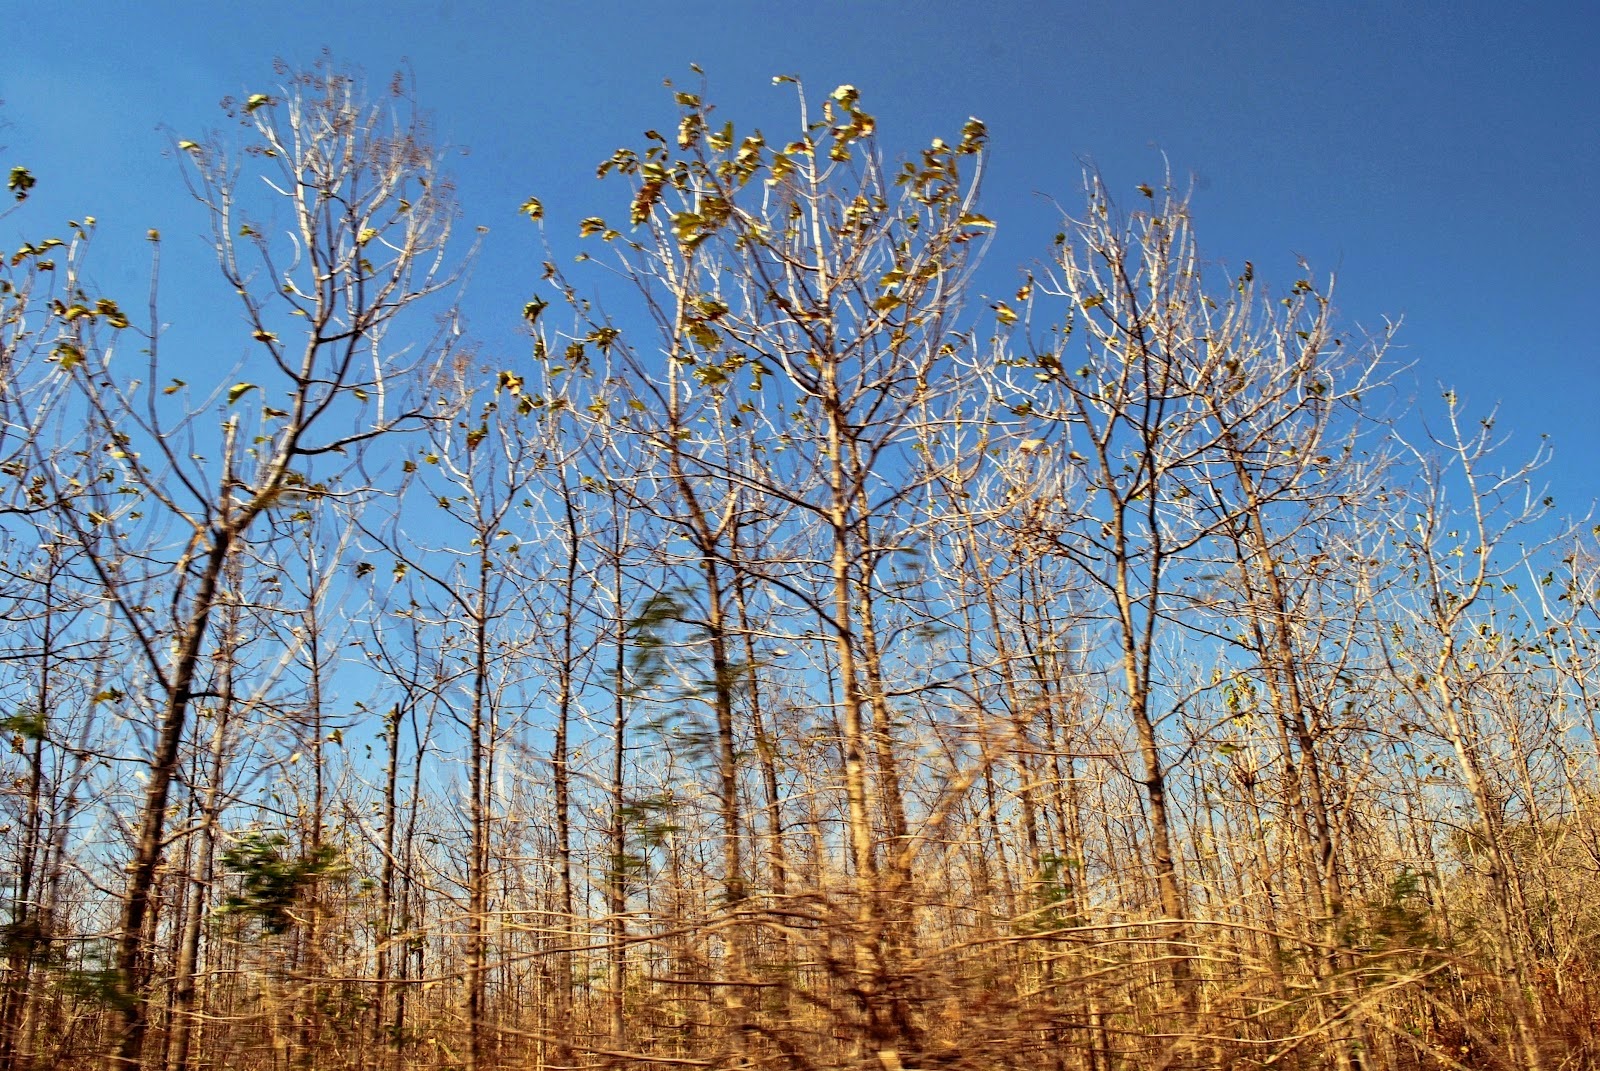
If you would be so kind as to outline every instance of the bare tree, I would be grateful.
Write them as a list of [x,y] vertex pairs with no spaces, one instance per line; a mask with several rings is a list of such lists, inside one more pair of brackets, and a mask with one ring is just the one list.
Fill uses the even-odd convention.
[[[1495,785],[1485,691],[1493,680],[1492,668],[1501,656],[1484,612],[1492,607],[1497,590],[1525,569],[1525,549],[1512,543],[1550,508],[1531,481],[1542,455],[1527,464],[1502,468],[1495,465],[1495,420],[1490,416],[1468,431],[1455,392],[1445,393],[1447,431],[1430,452],[1415,451],[1419,485],[1398,517],[1393,539],[1400,561],[1415,585],[1415,599],[1402,604],[1409,641],[1392,645],[1393,679],[1410,696],[1419,722],[1447,748],[1474,815],[1468,854],[1481,857],[1495,938],[1494,949],[1501,996],[1513,1027],[1510,1059],[1532,1071],[1546,1067],[1527,925],[1531,909],[1520,868],[1515,864],[1508,831],[1510,794]],[[1451,484],[1462,487],[1460,505],[1454,505]]]
[[[87,299],[54,309],[47,349],[74,390],[61,404],[82,420],[81,451],[95,466],[83,506],[64,505],[52,514],[62,539],[83,548],[90,581],[115,610],[152,687],[153,730],[143,764],[147,773],[114,942],[120,1024],[112,1065],[139,1066],[149,1019],[147,940],[156,875],[166,844],[168,807],[195,696],[213,691],[203,672],[213,640],[212,617],[223,600],[225,565],[267,512],[289,506],[312,508],[326,495],[363,493],[345,478],[349,457],[382,436],[418,426],[429,416],[431,368],[455,343],[451,329],[420,341],[390,334],[410,309],[450,290],[455,278],[444,255],[456,211],[436,155],[399,82],[377,103],[367,104],[357,81],[325,65],[290,77],[281,97],[259,94],[229,107],[243,132],[239,149],[180,141],[192,190],[208,214],[221,280],[239,297],[241,348],[250,353],[247,372],[263,380],[206,385],[198,402],[163,373],[162,332],[152,287],[150,326],[138,330],[112,299]],[[33,463],[59,502],[79,494],[68,474],[53,466],[37,436]],[[138,337],[150,358],[134,379],[113,359],[122,338]],[[281,225],[291,237],[282,244],[271,235]]]
[[368,103],[356,81],[324,65],[231,105],[232,133],[177,142],[237,316],[239,369],[187,385],[151,296],[147,324],[93,284],[89,218],[16,250],[0,271],[0,763],[0,1070],[111,1068],[703,1067],[1102,1071],[1178,1066],[1340,1071],[1590,1067],[1600,1055],[1592,1024],[1600,962],[1600,688],[1594,539],[1556,531],[1532,470],[1497,461],[1497,433],[1448,402],[1443,434],[1406,437],[1385,344],[1342,327],[1326,284],[1302,266],[1281,290],[1203,259],[1182,192],[1142,187],[1123,213],[1096,177],[1048,264],[981,299],[983,124],[892,162],[853,86],[808,99],[788,140],[736,128],[698,92],[677,91],[676,123],[602,165],[626,187],[620,216],[578,225],[610,277],[591,292],[550,261],[511,329],[532,334],[532,360],[485,362],[461,345],[451,189],[403,81]]
[[[618,246],[623,273],[638,286],[659,331],[664,364],[657,377],[644,350],[609,336],[631,373],[619,384],[634,415],[622,415],[630,432],[647,437],[662,460],[707,592],[705,625],[715,691],[726,893],[732,902],[743,885],[733,713],[734,662],[729,594],[757,586],[772,586],[805,608],[829,643],[836,679],[851,869],[855,880],[851,990],[860,1001],[860,1045],[892,1065],[921,1044],[909,965],[914,934],[905,909],[914,862],[924,842],[906,813],[907,768],[895,735],[886,641],[880,630],[889,562],[906,537],[906,517],[927,477],[916,451],[918,426],[952,389],[948,340],[970,259],[966,252],[993,226],[974,209],[984,127],[971,120],[957,144],[936,141],[897,175],[880,158],[872,139],[874,124],[853,87],[841,86],[824,103],[815,124],[802,96],[801,137],[779,150],[754,133],[738,139],[697,93],[679,93],[682,115],[675,143],[657,135],[644,151],[620,150],[604,168],[633,177],[630,223],[642,236],[633,242],[595,220],[590,230]],[[812,531],[795,560],[774,559],[733,544],[740,517],[775,508]],[[745,452],[738,428],[757,420],[764,439]]]

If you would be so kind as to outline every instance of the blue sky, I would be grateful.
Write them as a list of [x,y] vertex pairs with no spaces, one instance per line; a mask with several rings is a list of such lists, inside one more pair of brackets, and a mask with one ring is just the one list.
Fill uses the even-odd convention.
[[27,210],[0,221],[0,243],[44,236],[67,217],[93,213],[102,221],[95,280],[107,291],[142,297],[148,269],[145,229],[164,231],[164,315],[175,324],[166,352],[215,348],[205,317],[210,300],[198,212],[186,200],[166,139],[221,126],[218,98],[273,89],[272,59],[306,65],[324,46],[380,83],[404,59],[443,137],[471,151],[455,163],[467,223],[491,227],[467,307],[487,355],[522,353],[514,317],[533,288],[542,249],[515,209],[530,194],[543,198],[556,251],[572,253],[577,219],[616,210],[621,190],[594,182],[594,164],[676,114],[661,79],[691,80],[689,62],[706,68],[711,97],[738,126],[780,131],[793,122],[793,93],[770,85],[774,73],[801,75],[814,97],[845,81],[859,87],[889,155],[911,152],[977,114],[989,125],[993,152],[983,206],[1002,225],[980,281],[995,294],[1014,289],[1019,271],[1047,251],[1061,205],[1075,207],[1084,161],[1095,163],[1122,197],[1161,174],[1164,152],[1178,176],[1195,176],[1198,231],[1207,257],[1287,285],[1298,253],[1339,278],[1337,302],[1346,321],[1375,326],[1404,317],[1397,359],[1411,365],[1416,394],[1430,406],[1440,383],[1455,387],[1477,413],[1498,403],[1513,455],[1529,453],[1546,432],[1558,451],[1547,476],[1565,511],[1582,512],[1597,495],[1600,264],[1600,5],[1572,3],[1122,4],[735,2],[362,3],[56,3],[13,11],[0,35],[1,163],[29,165],[42,184]]

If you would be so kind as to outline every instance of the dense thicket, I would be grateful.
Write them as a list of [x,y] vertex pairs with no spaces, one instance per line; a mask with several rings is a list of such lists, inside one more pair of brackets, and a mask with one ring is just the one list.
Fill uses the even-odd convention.
[[[462,342],[452,189],[402,83],[375,97],[325,66],[231,107],[233,135],[173,145],[207,218],[246,361],[214,382],[175,379],[156,303],[92,288],[89,219],[19,248],[0,277],[0,691],[4,694],[2,1071],[62,1068],[770,1067],[775,1068],[1575,1068],[1595,1065],[1600,856],[1596,557],[1586,535],[1557,525],[1530,463],[1503,458],[1494,428],[1447,397],[1417,419],[1398,403],[1383,339],[1349,332],[1310,269],[1284,287],[1225,272],[1199,253],[1182,191],[1140,186],[1117,204],[1098,180],[1014,297],[979,298],[972,277],[994,223],[979,212],[983,124],[890,163],[853,87],[810,100],[784,139],[737,131],[695,93],[678,93],[678,124],[605,162],[617,216],[582,220],[588,264],[546,267],[519,319],[532,352],[500,361]],[[608,265],[609,314],[591,300],[593,266]]]

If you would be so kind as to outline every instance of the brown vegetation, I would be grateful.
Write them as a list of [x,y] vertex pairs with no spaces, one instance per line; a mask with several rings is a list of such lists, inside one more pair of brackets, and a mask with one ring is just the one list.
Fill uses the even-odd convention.
[[350,78],[320,67],[234,107],[239,144],[177,142],[252,351],[236,382],[181,384],[168,370],[154,295],[145,326],[87,281],[91,220],[11,257],[0,292],[0,573],[5,917],[0,1071],[79,1067],[285,1069],[768,1067],[775,1069],[1593,1068],[1600,890],[1598,560],[1588,539],[1558,526],[1530,463],[1505,462],[1493,428],[1447,395],[1431,436],[1397,403],[1383,338],[1350,333],[1310,270],[1281,291],[1203,260],[1181,190],[1141,187],[1120,208],[1099,181],[1016,295],[990,303],[972,282],[992,222],[978,211],[984,125],[889,164],[853,87],[809,101],[791,141],[734,132],[697,93],[678,93],[679,125],[606,162],[620,217],[581,225],[633,302],[614,319],[552,262],[524,313],[532,356],[494,362],[461,347],[452,190],[401,83],[369,102]]

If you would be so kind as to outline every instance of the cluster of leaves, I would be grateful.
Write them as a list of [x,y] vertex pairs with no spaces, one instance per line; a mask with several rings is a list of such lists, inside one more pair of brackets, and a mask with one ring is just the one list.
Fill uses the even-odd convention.
[[267,935],[282,935],[295,924],[294,908],[318,881],[343,873],[345,865],[337,849],[326,843],[297,858],[285,853],[291,841],[284,834],[250,831],[221,854],[223,868],[240,879],[240,891],[226,897],[218,908],[218,914],[237,916],[258,922]]
[[59,983],[64,994],[77,999],[111,1008],[125,1008],[132,999],[119,971],[114,967],[112,950],[107,945],[91,945],[76,963],[64,966],[59,975]]
[[1034,909],[1022,917],[1017,926],[1018,932],[1034,934],[1051,932],[1083,925],[1085,920],[1077,911],[1075,903],[1078,873],[1082,868],[1082,861],[1057,853],[1046,853],[1041,858],[1041,866],[1033,888]]
[[36,179],[27,168],[20,166],[15,166],[10,169],[7,186],[17,203],[26,200],[37,183]]
[[18,711],[17,713],[0,720],[0,732],[13,734],[13,750],[20,751],[24,741],[39,741],[45,738],[47,727],[47,721],[44,714],[36,711]]

